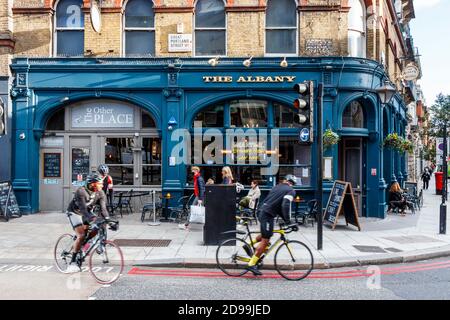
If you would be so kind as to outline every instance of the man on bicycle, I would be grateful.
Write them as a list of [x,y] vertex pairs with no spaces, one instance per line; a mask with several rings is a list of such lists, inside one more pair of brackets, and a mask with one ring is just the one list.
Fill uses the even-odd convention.
[[107,201],[109,205],[113,205],[113,180],[111,176],[109,174],[109,168],[106,164],[102,164],[100,165],[99,165],[97,170],[101,176],[103,181],[103,190],[107,198]]
[[273,234],[274,226],[274,220],[277,216],[281,216],[286,224],[296,232],[298,228],[297,224],[292,224],[291,219],[291,204],[296,194],[294,189],[291,187],[297,184],[297,178],[293,175],[287,175],[282,182],[272,189],[264,201],[264,203],[259,210],[259,217],[261,228],[261,234],[256,237],[256,242],[259,242],[254,255],[248,263],[247,270],[251,271],[254,275],[263,275],[257,268],[257,262],[266,249],[269,244],[269,241]]
[[101,176],[96,173],[92,173],[87,176],[85,186],[78,188],[75,193],[73,200],[69,204],[67,211],[68,218],[76,234],[76,239],[72,250],[73,254],[71,262],[67,269],[68,273],[80,272],[81,270],[77,260],[82,244],[85,239],[87,230],[90,223],[95,222],[96,217],[92,212],[95,206],[99,205],[102,214],[107,220],[109,216],[106,206],[106,197],[103,191],[103,180]]

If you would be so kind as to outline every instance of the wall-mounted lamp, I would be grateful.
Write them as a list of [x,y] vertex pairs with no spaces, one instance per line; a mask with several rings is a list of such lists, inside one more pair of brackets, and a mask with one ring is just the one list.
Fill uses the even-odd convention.
[[69,98],[70,97],[66,96],[60,99],[61,104],[62,103],[65,102],[69,100]]
[[250,67],[251,65],[251,61],[253,57],[252,55],[250,58],[243,61],[243,65],[246,67]]
[[288,63],[286,59],[286,57],[284,57],[284,58],[280,63],[280,67],[286,68],[287,66],[288,68]]
[[214,57],[216,58],[212,58],[208,60],[208,64],[213,67],[215,67],[219,62],[219,57]]
[[176,119],[172,116],[168,122],[168,129],[169,131],[173,130],[173,127],[177,125],[177,123]]

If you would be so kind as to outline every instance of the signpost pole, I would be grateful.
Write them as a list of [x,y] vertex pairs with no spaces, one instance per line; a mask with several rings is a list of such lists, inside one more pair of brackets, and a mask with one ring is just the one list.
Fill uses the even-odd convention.
[[447,146],[447,125],[448,124],[444,123],[444,135],[443,140],[444,138],[443,145],[444,143],[443,149],[442,166],[443,170],[443,174],[442,197],[442,202],[440,206],[440,222],[439,233],[442,234],[446,234],[446,220],[447,210],[446,202],[447,196],[447,151],[448,153]]
[[323,92],[323,83],[319,83],[318,87],[317,118],[317,161],[318,165],[317,172],[317,185],[316,198],[318,202],[318,225],[317,242],[317,246],[318,250],[323,250],[323,215],[322,208],[323,174],[323,164],[322,157],[323,159],[322,140],[322,114]]

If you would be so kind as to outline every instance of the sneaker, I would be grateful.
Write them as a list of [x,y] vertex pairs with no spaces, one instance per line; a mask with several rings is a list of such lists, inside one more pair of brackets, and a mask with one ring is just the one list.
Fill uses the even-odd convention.
[[178,228],[184,230],[188,230],[188,226],[184,224],[180,224],[179,223]]
[[100,255],[103,254],[103,247],[102,246],[98,246],[96,249],[96,253]]
[[247,266],[247,268],[246,269],[251,272],[254,273],[252,274],[256,276],[260,276],[263,274],[258,270],[257,266]]
[[68,273],[74,273],[81,272],[81,269],[76,262],[71,262],[73,263],[70,263],[66,271]]

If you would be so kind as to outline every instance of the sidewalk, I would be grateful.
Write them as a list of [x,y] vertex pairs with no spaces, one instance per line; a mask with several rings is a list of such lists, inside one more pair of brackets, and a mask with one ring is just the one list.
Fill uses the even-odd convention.
[[[324,225],[323,250],[317,251],[317,228],[301,226],[299,232],[289,234],[289,238],[303,241],[312,249],[315,261],[315,268],[324,268],[406,262],[445,256],[450,256],[450,219],[447,220],[447,235],[439,235],[439,208],[442,197],[435,195],[434,176],[428,190],[424,190],[424,205],[421,211],[412,216],[409,212],[406,217],[390,215],[384,220],[369,218],[360,218],[361,232],[352,226],[346,227],[343,219],[334,231]],[[180,230],[176,223],[163,223],[158,226],[149,226],[147,221],[141,224],[139,212],[131,215],[124,215],[118,232],[109,232],[111,239],[129,239],[142,240],[146,239],[163,240],[171,240],[167,247],[122,247],[127,265],[175,266],[194,267],[215,267],[215,254],[217,246],[203,246],[203,226],[193,225],[190,231]],[[11,263],[52,263],[53,246],[60,234],[72,232],[64,213],[41,213],[7,221],[0,220],[0,261]],[[273,259],[267,259],[266,265],[272,263]],[[258,229],[260,225],[252,227]]]

